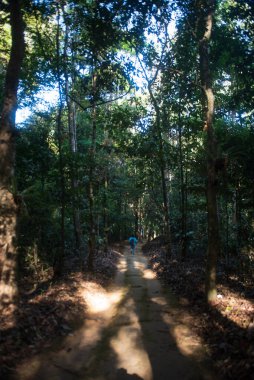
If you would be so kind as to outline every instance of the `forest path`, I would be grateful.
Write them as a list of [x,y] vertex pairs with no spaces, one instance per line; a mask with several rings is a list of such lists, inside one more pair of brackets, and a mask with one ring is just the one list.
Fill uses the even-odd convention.
[[143,256],[138,246],[134,257],[130,254],[129,249],[126,245],[119,263],[114,284],[104,293],[93,293],[87,289],[81,289],[89,307],[87,320],[81,328],[66,338],[59,349],[38,356],[23,364],[18,370],[16,379],[21,380],[122,380],[134,379],[147,380],[211,380],[217,378],[208,368],[209,364],[205,357],[205,351],[200,340],[191,330],[192,318],[181,309],[174,296],[162,288],[154,273],[148,266],[147,258]]

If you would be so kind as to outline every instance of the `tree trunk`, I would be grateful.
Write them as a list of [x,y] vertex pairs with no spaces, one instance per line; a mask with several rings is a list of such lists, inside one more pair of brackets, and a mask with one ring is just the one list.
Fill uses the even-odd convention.
[[120,190],[119,196],[117,204],[119,215],[119,219],[121,222],[119,223],[118,238],[119,241],[122,241],[123,239],[124,225],[122,221],[123,219],[124,210],[124,206],[123,202],[124,198],[122,191]]
[[10,189],[14,178],[15,148],[15,119],[17,107],[17,93],[21,67],[25,51],[24,30],[25,25],[23,21],[20,0],[9,0],[10,18],[12,44],[9,62],[7,68],[0,125],[0,300],[1,306],[14,303],[17,295],[16,272],[16,266],[17,262],[16,255],[16,227],[18,206],[14,195]]
[[91,272],[94,268],[94,260],[96,244],[95,222],[94,221],[94,167],[95,163],[96,143],[96,106],[95,102],[96,92],[96,82],[97,78],[95,73],[93,73],[92,80],[93,93],[92,106],[92,134],[91,138],[90,157],[90,161],[89,180],[88,189],[89,211],[89,222],[90,226],[88,246],[89,250],[88,263],[88,267]]
[[181,207],[181,257],[183,261],[186,257],[187,249],[187,238],[186,234],[187,222],[186,201],[186,187],[184,181],[184,166],[183,162],[182,141],[182,123],[181,119],[180,98],[180,94],[179,97],[179,103],[178,122],[179,140],[178,138],[179,144],[179,155],[180,177],[180,187],[181,203],[180,201]]
[[56,40],[57,54],[57,75],[59,98],[59,103],[57,119],[57,137],[59,156],[59,163],[60,185],[61,190],[60,197],[60,245],[59,250],[56,254],[53,267],[54,271],[54,276],[58,277],[62,274],[63,268],[63,263],[65,251],[65,180],[64,173],[63,150],[63,127],[62,122],[63,100],[61,82],[60,57],[60,11],[58,7],[58,19]]
[[[80,211],[78,205],[77,192],[78,184],[76,166],[75,164],[76,160],[77,150],[76,127],[76,121],[75,104],[70,100],[69,95],[69,87],[68,64],[68,57],[67,53],[68,45],[68,38],[69,30],[66,22],[65,36],[64,53],[64,60],[65,58],[64,66],[65,88],[65,98],[67,106],[68,112],[68,120],[69,142],[70,151],[71,155],[70,164],[70,175],[71,179],[72,199],[73,223],[75,240],[76,244],[76,250],[80,258],[81,262],[81,268],[83,268],[84,254],[84,248],[82,228],[80,218]],[[63,13],[65,18],[64,8],[63,6]]]
[[104,234],[104,252],[107,252],[108,250],[108,237],[109,233],[108,218],[108,178],[107,173],[105,174],[104,183],[104,201],[103,216]]
[[155,111],[156,115],[156,134],[158,139],[159,145],[159,160],[161,177],[162,189],[163,202],[164,220],[164,226],[166,239],[167,249],[167,257],[170,257],[171,253],[171,230],[169,213],[168,190],[167,192],[166,179],[165,173],[166,167],[164,153],[163,141],[161,127],[161,121],[160,110],[155,97],[154,96],[150,86],[148,86],[149,94],[151,98]]
[[139,219],[138,204],[138,200],[135,200],[134,203],[134,231],[135,236],[138,236],[139,224]]
[[206,0],[204,3],[204,8],[206,11],[202,21],[204,29],[203,37],[199,42],[200,66],[201,85],[204,93],[206,102],[205,113],[205,127],[204,129],[207,133],[207,200],[208,222],[208,243],[207,258],[206,279],[205,288],[207,301],[211,302],[215,301],[217,296],[216,283],[216,276],[217,258],[220,250],[219,237],[219,228],[217,208],[217,175],[215,166],[217,153],[216,140],[214,134],[213,122],[214,110],[214,96],[212,88],[212,79],[209,64],[209,43],[211,36],[213,21],[213,13],[215,9],[215,0]]
[[[167,250],[167,257],[170,257],[171,253],[171,232],[169,215],[168,196],[165,173],[165,164],[164,159],[162,156],[162,152],[160,152],[161,159],[160,166],[162,185],[163,204],[164,216],[164,224],[166,240]],[[161,147],[160,150],[161,151]]]
[[241,200],[240,187],[240,183],[238,180],[238,182],[235,189],[235,216],[236,236],[236,245],[237,255],[239,259],[241,255],[242,241],[242,231],[241,208]]

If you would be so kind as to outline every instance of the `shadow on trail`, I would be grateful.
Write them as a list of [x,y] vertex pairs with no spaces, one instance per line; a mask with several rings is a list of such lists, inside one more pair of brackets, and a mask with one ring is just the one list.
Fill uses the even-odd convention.
[[131,375],[127,373],[126,369],[122,368],[118,369],[117,368],[116,375],[116,379],[119,380],[142,380],[142,378],[135,374],[131,374]]
[[[144,380],[215,379],[209,372],[201,371],[200,365],[203,359],[198,342],[193,342],[189,331],[182,320],[179,326],[179,321],[175,320],[178,311],[173,301],[169,302],[161,292],[158,281],[152,276],[152,271],[148,269],[146,260],[141,257],[132,257],[126,253],[127,260],[122,259],[119,269],[117,286],[111,289],[102,296],[98,295],[91,300],[95,311],[85,322],[84,326],[74,334],[67,337],[60,350],[36,357],[31,363],[28,372],[23,368],[23,377],[16,377],[16,379],[35,380],[57,379],[62,380],[84,379],[89,380],[120,380],[129,379]],[[122,292],[120,297],[118,292]]]
[[[162,289],[159,283],[146,260],[141,258],[141,262],[139,262],[136,271],[141,282],[142,288],[131,287],[131,296],[135,303],[136,312],[139,317],[143,340],[144,347],[148,355],[152,370],[152,379],[193,379],[197,380],[206,379],[219,379],[218,375],[215,375],[211,367],[211,363],[206,358],[201,342],[197,342],[191,332],[187,312],[185,316],[181,315],[182,311],[177,305],[177,301],[174,295]],[[129,266],[138,264],[129,260]],[[143,293],[146,293],[145,298]]]
[[[254,302],[251,298],[252,291],[246,296],[244,289],[236,280],[226,282],[218,281],[219,284],[223,284],[225,288],[230,290],[236,294],[235,298],[236,302],[233,306],[225,304],[224,310],[218,305],[208,306],[205,301],[204,291],[203,287],[204,279],[197,271],[202,269],[199,265],[188,266],[183,270],[176,269],[174,273],[174,259],[169,263],[170,267],[166,268],[162,256],[152,257],[152,264],[155,264],[157,273],[162,274],[163,281],[169,287],[174,288],[183,310],[191,314],[196,321],[195,328],[206,346],[212,359],[219,369],[221,378],[230,380],[234,379],[245,380],[254,379],[253,370],[254,372],[253,354],[254,350],[253,337],[253,333],[251,329],[245,328],[239,325],[227,315],[227,308],[232,313],[235,320],[237,321],[238,308],[245,295],[249,303]],[[191,271],[191,276],[188,275],[187,271]],[[178,287],[177,280],[180,285]],[[242,322],[240,318],[238,322]]]

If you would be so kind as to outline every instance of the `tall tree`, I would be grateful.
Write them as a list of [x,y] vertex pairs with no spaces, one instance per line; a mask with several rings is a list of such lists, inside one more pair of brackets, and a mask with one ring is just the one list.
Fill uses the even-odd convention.
[[0,125],[0,261],[0,269],[1,273],[0,286],[0,298],[1,304],[9,304],[14,302],[17,295],[16,276],[16,230],[18,206],[13,187],[14,175],[15,151],[15,121],[17,106],[17,96],[21,67],[25,51],[24,30],[25,26],[22,15],[22,4],[21,0],[9,0],[8,6],[10,17],[12,44],[9,61],[6,74],[3,102]]
[[219,242],[219,228],[217,208],[217,181],[218,183],[216,166],[217,152],[217,145],[213,126],[214,110],[214,95],[212,87],[212,77],[210,68],[209,45],[211,38],[213,23],[213,16],[216,5],[216,0],[206,0],[201,2],[200,6],[202,6],[203,14],[200,18],[201,26],[203,29],[203,35],[199,42],[200,70],[201,84],[204,96],[205,97],[204,106],[205,119],[204,128],[207,134],[206,144],[207,160],[207,200],[208,222],[208,239],[207,260],[206,281],[205,288],[207,301],[211,302],[215,301],[217,295],[216,288],[216,265],[220,247]]
[[[145,59],[141,60],[138,50],[136,48],[136,53],[138,60],[143,72],[144,79],[145,79],[150,100],[152,106],[155,114],[154,119],[154,137],[157,142],[158,147],[158,160],[161,177],[161,185],[163,201],[164,234],[166,238],[167,254],[168,258],[171,254],[171,231],[170,218],[169,195],[167,184],[166,172],[167,170],[167,163],[165,151],[163,133],[163,110],[160,100],[160,85],[161,87],[160,79],[161,73],[165,59],[165,52],[167,51],[169,43],[167,34],[168,22],[167,17],[162,21],[162,26],[153,20],[155,22],[154,31],[156,30],[156,37],[160,46],[159,53],[154,48],[153,43],[148,47],[147,51],[143,49],[142,54]],[[143,61],[149,62],[146,68]],[[163,40],[160,35],[163,31]]]
[[[77,148],[77,135],[76,112],[76,106],[74,102],[70,97],[70,93],[71,85],[73,88],[75,81],[75,70],[73,66],[71,76],[69,73],[69,63],[68,50],[73,43],[69,37],[70,32],[68,16],[64,6],[62,6],[62,11],[65,24],[64,49],[64,66],[65,88],[65,99],[67,107],[68,119],[69,144],[70,148],[70,175],[72,195],[73,221],[74,232],[76,245],[76,249],[80,258],[81,263],[81,267],[83,266],[84,256],[84,249],[83,234],[80,215],[80,211],[78,203],[78,188],[77,165],[76,165],[78,149]],[[74,52],[72,51],[71,63],[74,67],[75,62]]]
[[97,123],[96,104],[96,96],[97,76],[95,64],[92,68],[92,112],[92,123],[91,134],[90,159],[89,177],[88,188],[89,212],[89,238],[88,245],[89,247],[88,266],[90,270],[93,270],[94,264],[96,241],[95,223],[94,216],[94,172],[95,166],[96,144]]
[[57,20],[56,43],[56,69],[58,86],[59,102],[56,123],[56,130],[59,155],[59,162],[60,188],[60,206],[61,220],[60,224],[61,232],[61,241],[59,249],[55,258],[54,267],[54,272],[55,276],[59,276],[62,274],[63,266],[63,262],[65,251],[65,223],[66,201],[66,196],[65,181],[64,170],[63,147],[63,124],[62,117],[64,104],[63,93],[62,85],[61,80],[62,69],[61,64],[61,28],[60,21],[61,15],[60,8],[61,7],[57,6]]

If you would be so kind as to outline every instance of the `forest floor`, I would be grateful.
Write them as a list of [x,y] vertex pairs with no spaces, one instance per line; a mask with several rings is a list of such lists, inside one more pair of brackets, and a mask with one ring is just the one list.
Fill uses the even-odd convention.
[[38,265],[34,276],[29,273],[21,279],[19,284],[20,294],[19,301],[14,310],[12,309],[7,309],[4,314],[0,314],[0,379],[7,380],[13,377],[17,365],[23,360],[46,350],[53,346],[57,347],[65,337],[71,335],[78,327],[82,325],[87,313],[87,303],[80,289],[85,288],[90,289],[91,294],[96,291],[103,291],[113,279],[117,269],[117,263],[121,254],[115,248],[106,254],[101,251],[95,262],[95,270],[93,274],[83,273],[79,271],[79,262],[75,257],[69,258],[66,266],[68,273],[64,274],[62,278],[56,281],[52,280],[53,274],[52,269],[45,270],[42,265]]
[[205,301],[204,294],[205,268],[205,258],[200,255],[187,257],[184,262],[174,253],[168,262],[165,259],[165,249],[163,246],[163,238],[159,237],[143,247],[143,252],[148,256],[151,267],[155,272],[165,286],[169,287],[177,297],[184,310],[188,311],[193,316],[193,329],[203,341],[205,348],[217,369],[223,379],[254,380],[254,299],[253,274],[242,276],[244,275],[236,274],[236,268],[230,271],[223,263],[219,263],[218,278],[218,289],[217,302],[212,306],[208,307]]
[[134,257],[130,255],[129,250],[126,246],[117,246],[107,254],[101,253],[97,257],[94,275],[83,274],[76,270],[77,263],[69,261],[68,266],[73,266],[73,271],[54,283],[50,272],[42,275],[41,282],[35,286],[27,277],[21,281],[21,297],[14,313],[14,320],[8,313],[0,316],[0,378],[6,380],[10,379],[21,380],[70,380],[74,379],[99,380],[110,379],[163,380],[172,379],[211,380],[220,378],[225,379],[249,380],[254,379],[254,308],[253,289],[247,279],[241,280],[235,276],[227,274],[220,268],[218,302],[212,307],[207,307],[204,297],[204,261],[193,257],[183,263],[174,255],[166,264],[163,240],[159,238],[144,246],[145,257],[139,249]]
[[[168,380],[214,380],[219,378],[212,369],[211,362],[207,358],[205,346],[192,327],[195,318],[177,302],[176,298],[170,291],[162,286],[149,266],[147,258],[137,249],[135,256],[131,255],[127,246],[120,251],[116,275],[113,282],[105,288],[93,280],[72,278],[75,283],[71,294],[64,285],[63,291],[68,293],[66,302],[60,299],[59,303],[71,303],[68,308],[61,309],[61,317],[66,320],[57,322],[66,336],[61,339],[48,342],[51,346],[45,350],[45,344],[41,347],[36,346],[36,352],[23,352],[23,362],[17,366],[11,378],[19,380],[72,380],[76,379],[97,380]],[[54,308],[59,306],[55,298],[50,300],[53,309],[44,310],[44,316],[47,321],[45,327],[48,334],[55,313]],[[72,327],[71,320],[66,321],[67,315],[75,307],[75,303],[79,303],[79,320],[83,319],[83,323]],[[31,331],[39,331],[42,337],[43,331],[43,320],[39,319]],[[28,333],[24,333],[22,339],[29,338]],[[45,292],[42,296],[45,304]],[[79,287],[77,294],[74,287]],[[73,324],[78,323],[72,320]]]

